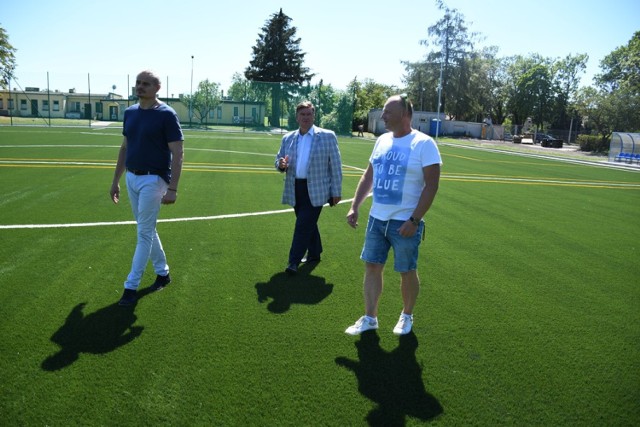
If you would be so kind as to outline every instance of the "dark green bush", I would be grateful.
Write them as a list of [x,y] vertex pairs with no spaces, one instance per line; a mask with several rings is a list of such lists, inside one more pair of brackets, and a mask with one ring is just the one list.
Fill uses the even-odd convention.
[[577,140],[581,151],[589,152],[602,153],[607,153],[609,150],[610,138],[596,135],[590,135],[582,134],[577,136]]

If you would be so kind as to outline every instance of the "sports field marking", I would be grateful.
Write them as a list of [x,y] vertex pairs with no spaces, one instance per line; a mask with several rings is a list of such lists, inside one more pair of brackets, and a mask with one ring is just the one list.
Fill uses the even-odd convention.
[[[583,187],[614,188],[640,189],[640,183],[634,183],[603,181],[583,181],[573,180],[532,178],[524,176],[473,175],[473,174],[445,174],[440,177],[444,180],[452,181],[496,183],[529,184]],[[116,165],[112,163],[52,160],[25,160],[21,159],[9,160],[0,159],[0,167],[20,167],[53,168],[57,167],[74,168],[90,168],[111,169]],[[273,167],[269,166],[246,164],[193,163],[186,162],[183,171],[198,172],[259,173],[277,173]],[[343,164],[343,176],[352,177],[359,177],[364,170],[359,167]],[[358,174],[350,173],[350,171],[356,172]]]
[[[472,174],[446,174],[442,174],[442,180],[478,182],[494,182],[554,185],[612,188],[628,188],[635,189],[640,188],[640,183],[613,182],[607,181],[588,181],[566,180],[557,178],[549,179],[532,178],[523,176],[476,175]],[[115,163],[95,160],[89,161],[78,161],[71,159],[41,159],[35,160],[22,158],[18,159],[12,159],[0,158],[0,167],[38,167],[97,168],[103,169],[115,167]],[[263,164],[215,163],[195,163],[185,162],[183,171],[216,172],[224,172],[235,173],[242,172],[265,173],[277,173],[272,166]],[[365,170],[356,166],[343,164],[344,176],[355,177],[359,176]],[[261,153],[250,153],[231,151],[235,153],[259,155]],[[357,175],[348,172],[355,171]]]
[[[293,212],[294,208],[287,208],[287,209],[245,213],[229,214],[210,216],[189,217],[185,218],[178,218],[158,219],[158,223],[180,222],[203,221],[239,218],[279,214]],[[117,221],[113,222],[74,223],[62,224],[35,224],[13,225],[0,225],[0,230],[5,229],[38,229],[61,228],[92,227],[124,225],[136,225],[136,221]],[[354,199],[342,200],[339,204],[349,203]]]
[[[491,152],[516,156],[521,157],[526,157],[539,159],[557,161],[563,163],[569,163],[599,167],[604,167],[608,168],[619,169],[640,173],[640,168],[630,165],[626,165],[618,163],[612,163],[605,161],[597,161],[577,159],[557,156],[558,155],[549,155],[525,152],[521,152],[485,147],[480,147],[447,143],[438,143],[441,145],[456,148]],[[456,155],[450,153],[446,155],[458,156],[470,160],[478,160],[473,158]],[[499,162],[507,162],[505,161],[496,161]]]
[[471,182],[490,183],[507,183],[512,184],[535,185],[565,186],[572,187],[599,188],[607,188],[611,189],[615,188],[640,190],[640,183],[609,182],[605,181],[598,182],[552,179],[539,179],[510,177],[488,176],[458,175],[443,174],[443,179],[449,181]]
[[[640,189],[640,183],[578,181],[555,179],[545,179],[521,177],[505,177],[489,175],[457,174],[443,174],[441,178],[446,181],[517,184],[524,185],[545,185],[579,187],[619,189]],[[61,159],[0,159],[0,167],[76,167],[111,168],[115,167],[115,162],[65,160]],[[276,173],[272,166],[237,164],[197,163],[185,163],[184,171],[227,172],[246,173],[250,171],[254,173]],[[32,224],[0,225],[0,229],[34,229],[57,228],[90,227],[120,225],[135,225],[136,221],[117,221],[111,222],[76,223],[62,224]],[[292,207],[280,210],[182,218],[158,219],[159,223],[215,220],[279,214],[293,211]],[[234,153],[276,158],[273,154],[245,152],[203,148],[187,148],[191,150]],[[103,147],[116,148],[119,146],[69,145],[67,147]],[[343,168],[351,169],[360,173],[364,171],[362,168],[343,164]],[[16,146],[19,147],[53,147],[49,145]],[[354,199],[347,199],[339,203],[349,203]],[[361,175],[344,174],[347,176],[357,177]],[[563,160],[551,156],[550,160]],[[583,162],[593,166],[594,162]],[[532,154],[530,157],[543,157]],[[470,148],[456,145],[455,147]],[[519,154],[509,152],[507,154]]]

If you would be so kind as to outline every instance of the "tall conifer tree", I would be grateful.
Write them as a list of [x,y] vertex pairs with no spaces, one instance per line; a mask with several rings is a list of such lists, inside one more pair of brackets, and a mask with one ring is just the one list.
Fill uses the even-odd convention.
[[[308,68],[304,66],[304,58],[306,54],[300,48],[300,38],[296,38],[296,28],[290,25],[291,19],[280,8],[280,12],[273,14],[263,27],[253,48],[253,57],[245,71],[245,76],[248,80],[264,82],[301,84],[310,80],[313,76]],[[272,111],[270,125],[279,127],[280,111],[280,103],[282,92],[280,85],[274,84],[272,88]]]

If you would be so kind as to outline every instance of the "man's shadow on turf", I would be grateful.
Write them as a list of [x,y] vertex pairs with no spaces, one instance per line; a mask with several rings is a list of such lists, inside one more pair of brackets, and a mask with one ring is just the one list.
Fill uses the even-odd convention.
[[[86,316],[82,313],[86,303],[80,303],[73,308],[67,317],[64,324],[51,336],[50,340],[61,347],[58,352],[46,358],[41,364],[42,370],[56,371],[72,365],[79,357],[80,353],[101,354],[108,353],[130,342],[139,336],[144,328],[140,326],[133,326],[138,317],[134,315],[135,305],[129,306],[120,306],[116,302]],[[152,291],[148,288],[137,292],[138,301]]]
[[443,412],[443,408],[437,399],[426,391],[422,378],[422,368],[418,363],[415,353],[418,347],[418,340],[413,332],[399,337],[399,346],[390,352],[383,351],[379,343],[380,339],[376,331],[367,331],[361,334],[360,340],[355,343],[359,361],[341,357],[335,359],[335,363],[354,372],[358,381],[360,393],[378,405],[366,416],[366,420],[370,426],[403,426],[406,422],[406,416],[414,417],[422,421],[432,420]]
[[262,303],[271,300],[267,306],[268,310],[274,313],[283,313],[289,310],[292,304],[318,304],[332,293],[334,284],[327,284],[324,278],[310,275],[316,265],[312,263],[301,265],[296,275],[290,275],[284,272],[273,275],[269,282],[260,282],[255,285],[259,302]]

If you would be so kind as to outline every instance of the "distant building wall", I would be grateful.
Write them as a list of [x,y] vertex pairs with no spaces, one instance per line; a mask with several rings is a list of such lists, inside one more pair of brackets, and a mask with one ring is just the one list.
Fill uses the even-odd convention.
[[[444,114],[440,113],[441,124],[438,130],[438,134],[444,136],[462,136],[480,139],[485,139],[500,140],[504,138],[504,130],[502,125],[495,125],[484,123],[444,120]],[[431,122],[439,117],[437,112],[430,112],[414,111],[411,124],[412,128],[416,129],[427,134],[432,134],[431,129]],[[371,109],[368,115],[368,130],[374,134],[379,135],[386,132],[384,122],[381,118],[382,113],[382,109]]]
[[[77,93],[74,89],[66,92],[41,90],[37,88],[26,88],[26,90],[0,90],[0,115],[18,117],[68,118],[113,121],[122,121],[127,107],[136,103],[136,99],[126,99],[122,96],[114,93],[102,94]],[[178,98],[159,98],[174,109],[182,123],[198,123],[228,125],[264,125],[265,113],[266,109],[264,103],[222,100],[220,105],[208,112],[202,121],[193,109],[191,117],[189,105],[184,103]]]

